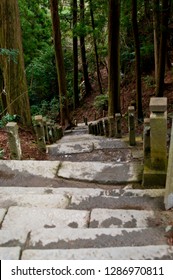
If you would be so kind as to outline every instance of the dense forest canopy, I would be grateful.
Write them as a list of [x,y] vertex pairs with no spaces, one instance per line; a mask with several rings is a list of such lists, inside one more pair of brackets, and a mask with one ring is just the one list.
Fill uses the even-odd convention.
[[[67,105],[70,112],[80,105],[85,95],[92,95],[92,82],[97,79],[99,96],[96,104],[101,107],[109,98],[109,116],[121,111],[121,79],[136,79],[136,92],[135,103],[139,118],[143,119],[142,106],[142,100],[143,94],[142,90],[141,75],[155,73],[155,96],[164,96],[164,81],[165,67],[171,67],[172,59],[173,35],[173,6],[171,0],[96,0],[21,0],[1,0],[0,9],[1,24],[0,29],[0,87],[2,92],[8,88],[4,83],[8,84],[11,78],[7,78],[8,73],[4,69],[9,63],[14,64],[14,71],[19,71],[23,66],[17,67],[18,61],[14,61],[13,56],[15,51],[23,52],[25,71],[27,82],[27,90],[29,97],[31,115],[39,114],[48,115],[56,119],[58,115]],[[17,113],[11,107],[18,106],[11,95],[9,100],[1,94],[2,113],[6,113],[6,107],[13,113]],[[57,14],[59,21],[59,26],[54,25],[52,15],[56,6],[58,7]],[[57,57],[56,48],[59,43],[62,51],[62,61],[57,64]],[[108,79],[108,84],[103,83],[101,69],[107,69]],[[62,96],[61,87],[62,79],[64,80],[66,93]],[[60,68],[63,62],[65,73],[63,78]],[[9,24],[12,18],[18,18],[13,22],[14,28]],[[56,28],[60,34],[59,38],[55,40]],[[10,29],[11,43],[7,35]],[[21,83],[20,79],[14,72],[16,79]],[[24,114],[19,110],[18,114]],[[19,33],[14,32],[19,29]],[[62,113],[60,117],[64,118]]]

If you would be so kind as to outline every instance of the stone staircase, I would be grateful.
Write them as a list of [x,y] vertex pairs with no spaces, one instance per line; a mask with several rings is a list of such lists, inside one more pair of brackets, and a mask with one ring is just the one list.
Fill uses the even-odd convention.
[[[140,189],[142,161],[140,144],[133,148],[129,147],[126,141],[115,139],[106,139],[102,137],[96,137],[86,134],[86,127],[81,126],[74,131],[69,132],[55,145],[47,148],[55,161],[38,162],[34,161],[6,161],[0,162],[1,173],[4,177],[5,187],[1,182],[0,193],[0,259],[42,260],[75,259],[99,260],[104,259],[108,260],[153,259],[173,259],[173,248],[167,244],[166,231],[173,220],[173,210],[165,211],[164,204],[164,189]],[[33,187],[34,182],[38,183]],[[85,181],[81,185],[80,181]]]
[[108,190],[97,188],[93,189],[87,188],[82,189],[76,188],[60,188],[0,187],[0,218],[1,222],[0,237],[0,255],[1,259],[20,259],[24,260],[28,259],[32,260],[70,259],[173,259],[173,249],[167,245],[167,241],[165,235],[165,229],[172,221],[172,211],[164,211],[163,200],[164,190],[136,190],[129,188],[132,186],[128,185],[126,186],[118,186],[114,189]]

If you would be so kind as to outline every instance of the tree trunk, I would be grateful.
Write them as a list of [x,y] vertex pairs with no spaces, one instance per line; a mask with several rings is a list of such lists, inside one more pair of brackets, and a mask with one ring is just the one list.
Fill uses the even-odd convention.
[[90,11],[92,26],[93,30],[93,34],[94,46],[95,52],[96,64],[97,76],[99,88],[100,94],[103,94],[102,90],[101,79],[101,75],[99,67],[99,60],[97,48],[97,44],[94,32],[95,30],[95,24],[93,11],[92,4],[92,0],[89,1],[90,7]]
[[[89,80],[88,71],[88,67],[86,57],[85,39],[85,36],[81,34],[80,37],[80,42],[81,54],[82,62],[83,72],[85,87],[85,94],[88,95],[89,95],[89,94],[91,90],[91,86]],[[80,19],[81,25],[84,25],[84,0],[80,0]]]
[[164,86],[164,81],[165,69],[166,59],[167,41],[168,24],[169,10],[169,0],[162,0],[162,8],[161,27],[161,37],[160,41],[159,58],[159,64],[157,81],[156,88],[156,95],[157,97],[161,97],[163,96]]
[[78,41],[77,36],[75,32],[75,28],[77,24],[77,0],[72,0],[72,4],[73,20],[73,83],[74,101],[74,109],[78,107],[79,103],[79,96],[78,79]]
[[136,79],[136,106],[138,118],[138,121],[142,121],[143,117],[142,104],[142,92],[141,79],[140,58],[140,48],[139,35],[137,19],[137,0],[132,0],[132,21],[134,38],[135,52],[135,57]]
[[153,0],[153,20],[154,38],[154,50],[155,68],[155,79],[157,85],[158,72],[159,64],[159,54],[160,36],[160,0]]
[[120,105],[120,0],[114,1],[116,0],[109,0],[109,5],[108,26],[108,92],[109,96],[108,101],[108,115],[113,117],[116,113],[120,113],[121,110]]
[[60,114],[61,122],[62,126],[70,124],[70,120],[68,106],[67,94],[66,85],[66,80],[64,63],[62,47],[61,41],[60,22],[58,11],[58,0],[50,0],[50,6],[52,21],[52,25],[54,41],[55,52],[56,62],[57,71],[58,79],[59,92],[60,110]]
[[21,121],[23,125],[30,126],[31,124],[31,119],[28,92],[26,78],[25,74],[23,52],[22,41],[20,21],[19,14],[18,1],[14,0],[1,0],[0,3],[0,49],[5,49],[16,53],[15,60],[10,56],[2,54],[0,56],[0,70],[2,75],[4,93],[2,97],[2,101],[5,111],[12,115],[16,114],[21,117]]

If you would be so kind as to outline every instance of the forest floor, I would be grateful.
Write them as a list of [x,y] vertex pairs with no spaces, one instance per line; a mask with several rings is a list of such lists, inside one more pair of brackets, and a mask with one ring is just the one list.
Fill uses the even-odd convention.
[[[81,105],[76,110],[72,112],[72,120],[76,119],[78,123],[83,122],[83,115],[90,121],[97,119],[103,116],[103,112],[96,111],[94,104],[95,97],[99,95],[99,91],[95,76],[94,81],[92,85],[92,93],[84,98]],[[21,143],[22,153],[22,159],[49,160],[49,155],[38,150],[36,142],[36,137],[34,131],[20,127],[19,128],[19,134]],[[136,83],[134,78],[124,77],[121,82],[121,100],[122,116],[124,116],[122,120],[122,134],[127,133],[127,114],[128,106],[130,106],[132,100],[135,100],[135,89]],[[144,117],[149,117],[149,106],[150,98],[154,97],[155,87],[153,75],[146,75],[142,77],[142,87],[143,109]],[[166,72],[165,79],[165,83],[164,96],[168,98],[168,113],[173,113],[173,71],[171,70]],[[0,129],[0,158],[5,160],[10,159],[10,155],[7,138],[7,134],[4,128]],[[106,69],[102,69],[101,76],[102,74],[102,82],[103,88],[107,88],[108,81],[107,78],[107,73]],[[137,133],[142,133],[143,124],[138,124],[137,128],[136,126]]]

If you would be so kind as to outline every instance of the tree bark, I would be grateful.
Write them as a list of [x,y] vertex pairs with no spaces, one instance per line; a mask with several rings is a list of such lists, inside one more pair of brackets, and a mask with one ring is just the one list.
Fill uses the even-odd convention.
[[154,50],[155,68],[155,79],[157,85],[158,72],[159,64],[159,54],[160,36],[160,0],[153,0],[153,20],[154,38]]
[[115,116],[115,113],[120,113],[121,110],[120,105],[120,0],[114,1],[116,0],[109,0],[109,5],[108,26],[108,96],[109,94],[108,103],[108,115],[111,116]]
[[72,4],[73,20],[73,83],[74,101],[74,109],[78,107],[79,103],[79,95],[78,78],[78,40],[77,35],[76,35],[74,30],[77,24],[77,0],[72,0]]
[[138,121],[142,121],[143,117],[142,104],[142,94],[141,75],[141,69],[140,65],[141,61],[140,54],[140,48],[139,35],[137,19],[137,0],[132,0],[132,22],[134,38],[135,52],[135,69],[136,75],[136,108],[138,117]]
[[157,81],[156,88],[156,96],[159,97],[163,97],[164,87],[164,81],[165,69],[166,59],[167,41],[168,24],[169,12],[169,0],[162,0],[162,8],[161,25],[161,29],[160,27],[161,33],[160,45],[159,54],[159,64]]
[[0,55],[0,69],[3,82],[4,92],[2,100],[3,105],[5,111],[12,115],[16,114],[21,117],[21,121],[23,125],[30,126],[31,124],[31,118],[29,101],[27,85],[25,73],[24,64],[23,52],[21,31],[18,1],[14,0],[1,0],[0,3],[0,48],[3,49],[16,51],[16,57],[14,61],[10,56]]
[[70,120],[69,113],[67,95],[66,84],[66,80],[64,63],[62,45],[61,41],[60,22],[58,11],[58,0],[50,0],[50,6],[52,21],[52,25],[54,42],[55,52],[56,62],[58,81],[59,91],[60,111],[61,124],[64,126],[70,124]]
[[92,26],[93,32],[94,48],[95,52],[96,64],[97,76],[99,88],[100,94],[103,94],[102,89],[101,79],[101,75],[99,67],[99,59],[97,47],[97,44],[94,32],[95,30],[95,23],[93,10],[92,5],[92,0],[89,1],[90,7],[90,11]]
[[[88,68],[86,56],[85,40],[85,36],[81,34],[80,37],[80,42],[81,54],[82,62],[83,72],[85,87],[85,94],[88,95],[89,95],[90,91],[91,91],[91,87],[89,79],[88,70]],[[80,0],[80,20],[82,26],[84,23],[84,0]]]

